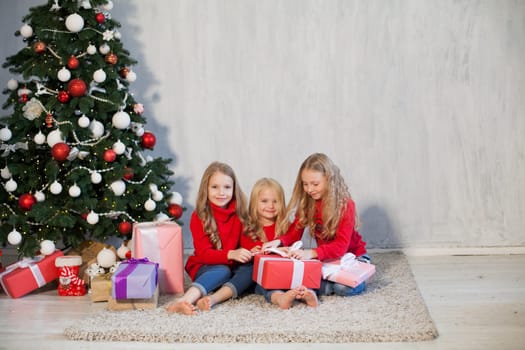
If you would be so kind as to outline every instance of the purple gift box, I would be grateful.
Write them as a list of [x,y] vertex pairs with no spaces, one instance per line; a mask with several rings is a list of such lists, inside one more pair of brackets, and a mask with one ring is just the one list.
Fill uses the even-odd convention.
[[146,258],[142,259],[132,259],[122,262],[117,268],[111,279],[112,279],[112,298],[117,299],[149,299],[154,295],[157,284],[158,272],[158,263],[151,262]]

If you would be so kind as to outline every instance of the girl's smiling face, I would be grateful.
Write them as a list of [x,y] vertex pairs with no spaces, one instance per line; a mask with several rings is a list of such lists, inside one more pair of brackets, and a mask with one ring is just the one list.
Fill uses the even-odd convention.
[[273,188],[265,188],[260,191],[257,202],[257,213],[260,221],[263,226],[270,225],[274,223],[279,210],[281,205],[279,202],[279,196]]
[[219,207],[226,207],[231,200],[233,196],[234,187],[234,183],[233,179],[229,176],[220,172],[217,172],[211,176],[208,185],[208,200],[215,205]]
[[321,172],[315,170],[305,169],[301,173],[301,178],[303,189],[307,194],[315,200],[319,200],[323,198],[326,193],[327,189],[327,180],[325,175]]

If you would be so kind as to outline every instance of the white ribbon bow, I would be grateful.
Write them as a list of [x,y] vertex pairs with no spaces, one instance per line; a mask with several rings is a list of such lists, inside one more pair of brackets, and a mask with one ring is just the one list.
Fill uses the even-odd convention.
[[2,150],[4,151],[2,155],[2,157],[4,157],[8,156],[10,152],[14,152],[18,149],[28,150],[28,146],[27,142],[18,142],[14,144],[4,144],[0,145],[0,151]]
[[358,263],[354,254],[350,253],[346,253],[340,260],[340,264],[330,263],[324,263],[322,269],[322,273],[323,279],[327,279],[328,277],[337,273],[342,270],[349,270],[354,265]]

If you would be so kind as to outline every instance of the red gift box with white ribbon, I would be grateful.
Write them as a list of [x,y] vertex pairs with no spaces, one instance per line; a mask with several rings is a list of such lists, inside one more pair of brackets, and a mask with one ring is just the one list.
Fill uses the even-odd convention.
[[320,287],[322,263],[318,260],[314,259],[306,260],[299,260],[273,255],[259,254],[254,257],[254,264],[252,277],[254,281],[266,289],[292,289],[302,285],[308,288],[317,289]]
[[54,253],[46,256],[40,255],[33,258],[25,258],[17,262],[6,267],[4,271],[0,273],[0,283],[7,295],[13,298],[17,298],[25,295],[43,286],[52,281],[56,280],[59,276],[58,270],[55,265],[56,258],[63,255],[62,251],[56,250]]

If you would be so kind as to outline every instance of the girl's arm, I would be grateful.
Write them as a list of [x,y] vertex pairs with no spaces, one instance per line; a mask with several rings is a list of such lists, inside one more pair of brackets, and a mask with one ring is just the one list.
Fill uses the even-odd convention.
[[195,260],[203,264],[208,264],[212,265],[217,264],[229,264],[228,255],[228,250],[217,250],[211,243],[208,235],[204,231],[202,222],[195,212],[193,213],[190,220],[190,229],[192,234],[194,249],[194,254]]

